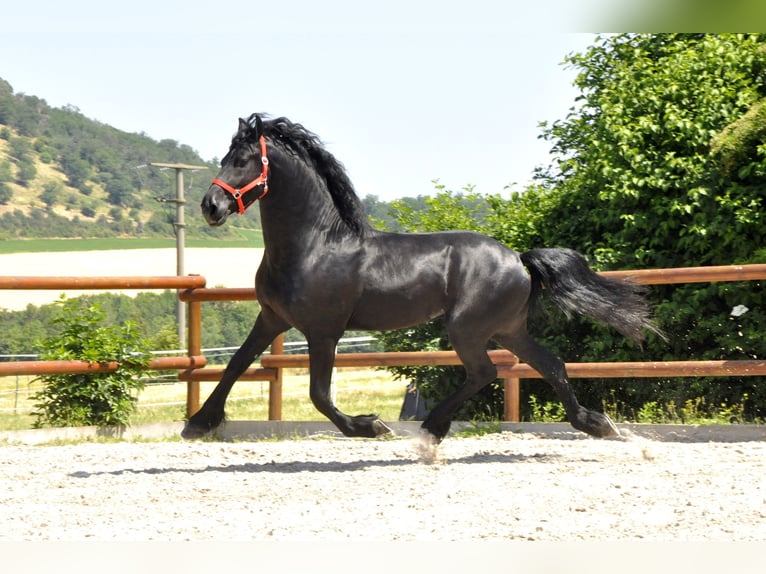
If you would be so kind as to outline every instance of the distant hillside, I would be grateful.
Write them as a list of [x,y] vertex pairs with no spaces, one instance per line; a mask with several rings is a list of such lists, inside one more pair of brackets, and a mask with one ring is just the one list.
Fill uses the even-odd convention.
[[192,237],[212,236],[224,238],[236,236],[235,225],[257,226],[257,210],[223,228],[208,228],[199,215],[198,206],[201,198],[218,169],[217,163],[203,160],[191,147],[172,140],[156,141],[146,135],[127,133],[85,117],[75,107],[54,108],[38,97],[14,93],[10,84],[0,78],[0,239],[39,237],[170,237],[174,236],[175,203],[160,203],[157,198],[175,198],[175,171],[149,167],[149,162],[180,163],[208,166],[206,171],[184,173],[187,204],[187,236]]

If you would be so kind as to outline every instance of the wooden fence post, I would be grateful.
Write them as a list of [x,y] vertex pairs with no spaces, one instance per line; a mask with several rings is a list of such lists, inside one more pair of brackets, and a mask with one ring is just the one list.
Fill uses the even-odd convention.
[[498,369],[500,378],[503,380],[504,398],[504,411],[503,420],[506,422],[520,422],[520,379],[509,372],[510,369]]
[[[276,377],[269,382],[269,412],[268,419],[272,421],[278,421],[282,419],[283,367],[276,367]],[[273,342],[271,346],[271,355],[282,355],[284,351],[284,334],[280,334]]]
[[[201,301],[188,301],[189,318],[188,331],[188,355],[193,356],[201,354]],[[200,394],[200,384],[199,380],[191,378],[187,380],[187,399],[186,410],[187,418],[189,418],[199,410]]]

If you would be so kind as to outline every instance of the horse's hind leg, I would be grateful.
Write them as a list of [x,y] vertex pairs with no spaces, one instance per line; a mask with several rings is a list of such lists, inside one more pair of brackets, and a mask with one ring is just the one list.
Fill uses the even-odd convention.
[[473,396],[497,377],[497,370],[485,350],[486,341],[479,339],[469,339],[464,341],[462,337],[451,334],[450,339],[453,347],[460,358],[466,370],[466,379],[464,383],[458,390],[438,404],[429,414],[421,427],[429,433],[434,443],[438,444],[445,437],[449,430],[452,417],[464,402]]
[[326,338],[317,339],[309,337],[310,373],[310,397],[315,407],[335,425],[345,436],[373,438],[391,432],[390,428],[386,425],[375,415],[369,415],[349,416],[339,411],[332,401],[330,390],[335,351],[338,339]]
[[509,336],[499,336],[493,337],[497,342],[508,349],[539,372],[543,377],[545,381],[552,385],[565,408],[568,420],[573,427],[596,437],[619,436],[619,432],[609,417],[601,413],[586,409],[579,404],[569,382],[564,362],[557,356],[540,345],[523,330]]

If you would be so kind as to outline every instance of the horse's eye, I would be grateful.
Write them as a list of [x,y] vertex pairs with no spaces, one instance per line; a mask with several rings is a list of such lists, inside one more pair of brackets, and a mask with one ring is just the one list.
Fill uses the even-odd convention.
[[235,156],[233,163],[235,167],[240,168],[245,167],[248,162],[250,158],[249,154],[244,153],[240,153]]

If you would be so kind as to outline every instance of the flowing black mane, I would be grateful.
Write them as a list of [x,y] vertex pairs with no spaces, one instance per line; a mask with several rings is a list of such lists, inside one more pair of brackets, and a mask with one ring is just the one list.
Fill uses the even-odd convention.
[[[263,133],[266,137],[278,142],[290,153],[299,158],[313,168],[325,183],[341,220],[355,233],[363,235],[371,228],[362,203],[356,193],[343,165],[330,153],[325,149],[319,138],[299,123],[295,123],[284,117],[262,121]],[[253,144],[260,135],[257,130],[257,122],[264,114],[252,114],[247,121],[253,129],[248,135],[247,142],[232,141],[232,149],[239,143]]]

